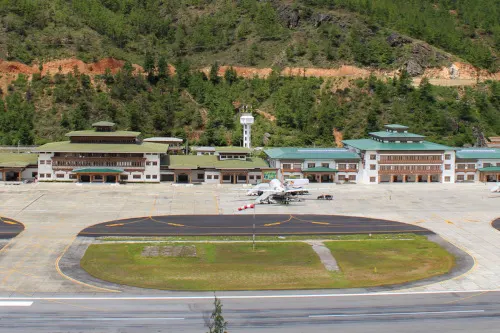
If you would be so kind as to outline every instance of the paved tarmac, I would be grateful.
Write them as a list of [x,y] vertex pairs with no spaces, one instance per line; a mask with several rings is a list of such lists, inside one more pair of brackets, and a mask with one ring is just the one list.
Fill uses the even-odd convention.
[[[227,332],[284,332],[345,332],[349,333],[384,332],[497,332],[500,325],[500,293],[496,291],[476,293],[450,293],[351,295],[257,292],[247,296],[230,293],[217,293],[223,305],[222,314],[228,323]],[[0,299],[0,305],[2,313],[0,332],[114,332],[126,333],[135,332],[208,332],[206,324],[213,308],[213,295],[199,296],[187,293],[179,296],[152,297],[116,296],[110,295],[73,297],[36,295],[35,297],[5,298]]]
[[339,234],[372,234],[405,233],[429,234],[433,232],[419,226],[392,221],[359,217],[334,215],[274,214],[259,214],[254,216],[250,215],[177,215],[146,217],[110,221],[89,227],[80,232],[78,236],[88,236],[92,237],[105,236],[175,236],[198,235],[252,235],[255,231],[255,235]]
[[[86,293],[103,291],[66,278],[59,270],[59,261],[81,230],[101,222],[145,216],[188,215],[253,215],[252,209],[238,213],[237,208],[255,199],[246,196],[242,186],[228,185],[173,186],[168,184],[106,185],[82,185],[55,183],[39,183],[35,184],[22,184],[16,187],[0,185],[0,216],[7,216],[23,223],[26,229],[10,241],[0,254],[0,293],[28,295],[41,292],[50,293]],[[286,205],[257,205],[256,214],[284,214],[288,215],[311,214],[359,216],[401,222],[429,229],[474,256],[475,264],[471,271],[450,280],[411,289],[414,291],[442,291],[491,290],[500,288],[500,232],[491,226],[491,222],[500,217],[500,195],[490,192],[490,184],[393,184],[371,185],[321,185],[332,189],[324,191],[334,195],[333,201],[313,200],[318,192],[305,197],[306,201]]]
[[496,229],[500,231],[500,218],[498,219],[497,219],[492,222],[492,226]]
[[24,225],[21,223],[12,219],[5,217],[0,216],[0,239],[8,239],[12,238],[16,236],[24,230]]

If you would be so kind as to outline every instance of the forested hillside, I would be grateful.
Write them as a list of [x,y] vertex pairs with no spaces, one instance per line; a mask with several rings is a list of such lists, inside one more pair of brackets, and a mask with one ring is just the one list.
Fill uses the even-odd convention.
[[[105,119],[117,122],[121,128],[139,130],[146,135],[175,135],[187,138],[194,144],[238,145],[242,137],[236,108],[242,104],[252,105],[256,119],[253,145],[332,145],[334,128],[347,137],[360,137],[388,122],[404,123],[437,141],[453,145],[475,144],[475,134],[500,135],[500,85],[496,82],[484,82],[472,87],[434,87],[424,79],[418,87],[412,85],[411,76],[421,75],[427,67],[448,66],[454,61],[465,61],[491,72],[498,71],[500,64],[500,0],[455,1],[397,0],[366,1],[362,0],[233,1],[187,0],[87,0],[83,1],[45,0],[0,0],[0,58],[39,67],[39,73],[21,75],[1,91],[3,101],[0,105],[0,139],[2,144],[30,144],[62,139],[66,130],[87,128],[92,121]],[[350,64],[374,70],[402,70],[397,76],[349,80],[341,85],[333,79],[297,77],[283,77],[279,74],[284,67],[335,67]],[[91,63],[107,56],[125,60],[125,65],[119,72],[92,75],[74,70],[70,73],[43,74],[45,61],[75,57]],[[218,64],[275,68],[267,78],[240,78],[233,69],[217,76]],[[213,66],[208,76],[197,70],[206,66]],[[140,64],[146,73],[136,69],[131,64]],[[168,64],[173,64],[176,73],[168,70]]]

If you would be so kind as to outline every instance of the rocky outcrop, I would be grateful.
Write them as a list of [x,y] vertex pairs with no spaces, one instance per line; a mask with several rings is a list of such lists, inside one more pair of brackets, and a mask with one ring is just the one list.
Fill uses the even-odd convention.
[[424,68],[414,59],[410,59],[406,62],[405,67],[405,68],[408,74],[413,77],[416,76],[423,74],[424,70]]
[[388,44],[392,47],[394,47],[403,46],[401,45],[412,43],[412,41],[411,39],[394,32],[389,35],[386,40]]
[[299,24],[300,18],[299,11],[296,9],[284,4],[280,4],[279,2],[275,1],[274,0],[274,5],[281,21],[289,28],[294,28],[298,26]]

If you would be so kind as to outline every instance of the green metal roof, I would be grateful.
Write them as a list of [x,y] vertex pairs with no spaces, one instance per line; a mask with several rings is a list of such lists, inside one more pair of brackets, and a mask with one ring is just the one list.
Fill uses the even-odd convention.
[[423,141],[419,143],[384,143],[376,141],[372,139],[359,139],[357,140],[343,140],[342,142],[346,145],[356,148],[360,150],[387,151],[433,151],[454,150],[453,148],[443,145],[426,141]]
[[422,139],[426,136],[423,136],[418,134],[410,133],[398,132],[378,131],[379,132],[374,132],[368,133],[372,136],[380,137],[381,138],[418,138]]
[[29,165],[38,165],[38,154],[26,153],[0,153],[0,167],[6,168],[13,167],[11,168],[19,167],[23,168]]
[[314,168],[309,168],[302,171],[305,172],[338,172],[338,170],[337,169],[333,169],[325,167],[312,167]]
[[215,147],[215,151],[219,153],[243,153],[247,154],[251,152],[252,151],[248,148],[244,147],[235,147],[229,146],[227,147]]
[[104,168],[83,168],[79,169],[75,169],[71,172],[76,173],[122,173],[123,171],[118,169]]
[[161,165],[168,165],[169,169],[194,169],[203,168],[226,169],[244,169],[267,168],[270,166],[261,158],[248,158],[245,160],[219,160],[218,156],[210,155],[169,155],[162,159]]
[[405,130],[409,128],[410,127],[398,124],[387,124],[383,126],[386,128],[391,129],[395,129],[395,130],[399,129],[403,129]]
[[353,159],[359,160],[360,158],[358,154],[351,152],[346,149],[342,148],[305,148],[285,147],[280,148],[275,148],[267,149],[264,151],[270,158],[277,159],[306,160],[310,159],[310,160]]
[[81,131],[73,131],[66,134],[65,136],[70,137],[76,136],[93,137],[136,137],[140,135],[141,134],[140,132],[126,131],[121,131],[101,132],[93,130],[83,130]]
[[482,172],[500,172],[500,166],[492,166],[488,167],[480,168],[478,170]]
[[152,143],[132,144],[115,144],[93,143],[72,143],[68,141],[64,141],[62,142],[55,142],[46,144],[39,147],[34,151],[39,152],[81,152],[90,153],[94,152],[99,153],[166,153],[168,148],[167,144]]
[[456,158],[461,159],[500,159],[500,149],[490,148],[457,148],[456,154]]
[[100,121],[98,122],[94,123],[93,122],[92,127],[110,127],[115,126],[115,123],[106,121]]

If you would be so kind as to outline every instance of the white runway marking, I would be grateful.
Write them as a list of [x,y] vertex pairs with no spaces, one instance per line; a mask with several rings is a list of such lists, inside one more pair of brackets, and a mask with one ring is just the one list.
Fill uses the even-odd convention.
[[315,315],[309,315],[308,318],[317,318],[340,317],[364,317],[385,316],[408,315],[436,315],[453,314],[476,313],[482,313],[486,310],[459,310],[457,311],[438,311],[430,312],[432,311],[422,312],[404,312],[382,313],[377,313],[355,314],[337,314]]
[[[460,294],[483,293],[487,293],[500,292],[500,289],[494,289],[490,290],[453,291],[437,291],[409,292],[389,292],[369,293],[347,294],[279,294],[271,295],[267,294],[257,295],[218,295],[217,297],[221,299],[255,299],[278,298],[325,298],[330,297],[334,298],[353,297],[398,296],[405,295],[447,295]],[[94,301],[99,300],[103,301],[124,300],[201,300],[206,299],[213,300],[214,296],[212,295],[205,296],[128,296],[106,297],[96,296],[98,297],[90,297],[86,296],[80,297],[6,297],[0,297],[0,301],[3,300],[73,300],[80,301],[90,300]]]
[[28,307],[32,305],[34,303],[31,301],[0,301],[0,307]]

